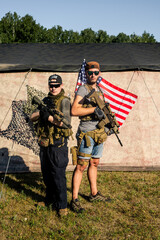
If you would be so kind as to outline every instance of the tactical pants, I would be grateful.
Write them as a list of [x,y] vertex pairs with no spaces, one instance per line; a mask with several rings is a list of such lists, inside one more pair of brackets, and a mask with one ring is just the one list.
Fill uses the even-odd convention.
[[40,152],[41,168],[44,182],[46,186],[46,204],[51,204],[57,209],[62,209],[67,208],[67,194],[66,179],[65,172],[68,162],[68,152],[67,141],[65,138],[65,142],[64,146],[58,147],[61,144],[60,140],[58,140],[54,141],[54,145],[51,145],[47,147],[40,147]]

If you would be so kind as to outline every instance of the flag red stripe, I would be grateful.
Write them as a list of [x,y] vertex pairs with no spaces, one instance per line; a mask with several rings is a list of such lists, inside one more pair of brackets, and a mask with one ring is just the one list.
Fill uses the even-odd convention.
[[122,96],[118,94],[117,93],[112,91],[105,86],[100,83],[99,85],[102,89],[106,89],[104,90],[119,98],[126,101],[130,102],[134,104],[136,102],[134,100],[126,97],[127,96]]
[[122,102],[116,100],[109,96],[104,93],[104,97],[112,101],[112,102],[116,102],[115,103],[120,105],[120,109],[121,107],[122,106],[123,106],[131,110],[132,108],[132,106],[130,106]]
[[113,109],[123,113],[127,115],[130,113],[126,111],[127,110],[121,109],[119,108],[121,107],[117,107],[114,105],[110,104],[110,107]]
[[119,114],[115,113],[115,116],[121,119],[125,120],[127,118]]
[[102,81],[107,85],[108,85],[113,88],[120,92],[123,92],[121,93],[129,95],[137,99],[138,97],[134,94],[120,88],[110,83],[106,80],[102,78]]

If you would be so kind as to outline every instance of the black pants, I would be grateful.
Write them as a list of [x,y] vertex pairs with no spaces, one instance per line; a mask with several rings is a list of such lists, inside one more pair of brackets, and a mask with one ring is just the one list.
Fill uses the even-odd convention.
[[58,209],[63,209],[67,207],[67,195],[66,178],[65,173],[68,162],[68,152],[67,141],[65,138],[65,143],[63,147],[58,147],[62,141],[58,140],[54,141],[54,145],[51,145],[47,147],[40,147],[40,152],[41,168],[44,182],[46,186],[46,204],[51,204]]

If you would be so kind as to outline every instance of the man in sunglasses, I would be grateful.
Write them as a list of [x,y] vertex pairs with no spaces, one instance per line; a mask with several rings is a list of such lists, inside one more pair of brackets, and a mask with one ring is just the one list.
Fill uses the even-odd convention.
[[52,208],[58,211],[59,216],[67,215],[67,196],[66,179],[65,172],[68,162],[68,150],[67,143],[68,137],[72,134],[71,129],[67,128],[66,124],[62,121],[50,113],[56,110],[63,114],[63,119],[69,125],[71,121],[70,112],[71,107],[69,98],[65,96],[65,93],[63,88],[62,79],[58,74],[54,74],[49,77],[48,81],[49,91],[48,96],[43,99],[44,106],[39,107],[32,115],[31,118],[32,121],[38,121],[38,127],[37,131],[38,135],[38,140],[40,147],[40,152],[41,168],[44,182],[46,186],[46,192],[45,205],[54,207]]
[[97,186],[97,167],[102,154],[103,147],[103,143],[106,139],[107,135],[103,129],[98,129],[97,125],[100,119],[99,116],[100,114],[104,118],[104,113],[98,107],[96,103],[92,97],[86,99],[86,97],[93,88],[101,99],[104,100],[103,94],[97,84],[98,77],[100,76],[100,66],[98,62],[87,62],[86,68],[87,84],[80,86],[76,94],[76,96],[71,109],[71,114],[74,116],[79,116],[80,122],[77,133],[78,146],[77,159],[77,165],[75,169],[73,175],[72,184],[72,194],[71,209],[76,212],[81,212],[85,209],[81,205],[78,198],[78,194],[83,174],[84,170],[88,167],[87,171],[91,194],[88,198],[90,202],[97,201],[107,201],[109,200],[98,191]]

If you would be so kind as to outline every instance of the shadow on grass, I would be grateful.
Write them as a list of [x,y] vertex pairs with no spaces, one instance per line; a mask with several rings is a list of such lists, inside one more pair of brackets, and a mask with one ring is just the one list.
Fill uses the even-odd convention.
[[17,155],[12,155],[11,156],[12,152],[9,152],[9,149],[5,147],[4,148],[0,148],[0,171],[1,173],[5,173],[7,169],[8,174],[9,173],[13,173],[12,172],[16,173],[23,172],[30,172],[29,168],[26,164],[22,157]]
[[[45,193],[45,185],[44,185],[42,176],[41,172],[39,173],[32,173],[30,172],[26,173],[21,173],[11,174],[7,174],[4,185],[4,189],[6,184],[10,189],[14,189],[16,192],[25,194],[25,195],[30,197],[31,198],[35,201],[40,202],[45,200],[44,194],[42,193]],[[79,192],[79,196],[80,196],[87,201],[89,201],[89,196]],[[3,185],[4,173],[0,173],[0,181]],[[71,193],[72,193],[72,189],[68,187],[67,186],[67,191]]]
[[[44,201],[44,196],[40,193],[37,192],[43,192],[45,188],[43,184],[42,176],[41,173],[20,173],[18,174],[8,174],[5,180],[5,184],[10,188],[13,189],[19,193],[22,193],[36,201]],[[0,174],[0,180],[2,184],[4,178],[4,174]]]
[[89,196],[81,193],[78,194],[87,201],[89,201]]
[[[84,194],[80,192],[77,194],[87,201],[89,201],[89,196]],[[67,191],[71,193],[72,193],[72,189],[71,188],[67,188]]]
[[[31,197],[34,200],[38,201],[43,199],[43,196],[36,192],[41,191],[42,193],[44,186],[43,188],[41,173],[33,173],[29,172],[29,168],[25,163],[22,157],[16,155],[12,156],[9,156],[9,152],[8,148],[0,148],[0,172],[1,170],[0,177],[0,181],[4,186],[5,188],[5,183],[10,188],[15,190],[19,193],[23,193],[27,196]],[[8,173],[5,178],[5,176],[6,169]],[[12,174],[10,174],[14,172],[16,173]],[[8,165],[8,170],[7,168]]]

